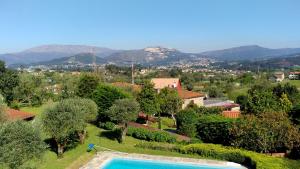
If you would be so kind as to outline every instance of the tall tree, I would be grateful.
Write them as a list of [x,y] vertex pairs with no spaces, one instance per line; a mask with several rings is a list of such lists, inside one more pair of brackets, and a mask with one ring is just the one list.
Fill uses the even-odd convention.
[[139,102],[141,111],[146,114],[151,116],[159,112],[159,100],[158,100],[156,92],[154,88],[154,84],[151,83],[147,81],[145,81],[142,88],[141,92],[138,94],[137,101]]
[[0,61],[0,91],[2,95],[3,95],[5,99],[8,103],[9,105],[13,100],[13,88],[17,86],[18,86],[19,82],[19,78],[17,73],[13,71],[9,70],[5,68],[5,63],[2,61]]
[[79,106],[71,100],[62,100],[62,101],[45,110],[45,111],[42,115],[42,121],[43,127],[46,133],[50,135],[55,141],[57,145],[57,151],[58,157],[62,157],[63,155],[64,149],[65,147],[68,143],[68,139],[70,135],[75,133],[79,130],[80,130],[84,129],[86,124],[85,121],[84,114]]
[[78,96],[87,98],[91,95],[98,85],[100,80],[100,78],[94,74],[85,74],[80,77],[77,89],[77,94]]
[[31,124],[25,122],[17,121],[8,123],[0,124],[0,165],[4,163],[7,166],[12,169],[18,168],[28,161],[34,158],[40,158],[43,153],[46,149],[46,146],[42,139],[39,131],[31,126]]
[[98,120],[102,121],[106,121],[108,117],[106,116],[104,112],[108,110],[113,104],[116,100],[121,99],[127,98],[131,98],[132,96],[128,93],[120,89],[113,86],[104,84],[101,84],[97,86],[97,87],[94,91],[91,96],[91,99],[96,103],[98,107],[98,111],[99,115],[98,116]]
[[120,100],[116,100],[115,102],[106,113],[110,120],[116,123],[118,123],[122,125],[122,134],[120,142],[122,142],[123,141],[125,137],[127,132],[128,122],[136,120],[138,115],[139,107],[138,103],[134,100],[130,99],[122,99]]
[[161,113],[165,113],[171,116],[174,121],[174,125],[176,126],[176,122],[175,115],[181,108],[183,103],[176,90],[168,88],[163,88],[158,95],[159,100],[160,110]]

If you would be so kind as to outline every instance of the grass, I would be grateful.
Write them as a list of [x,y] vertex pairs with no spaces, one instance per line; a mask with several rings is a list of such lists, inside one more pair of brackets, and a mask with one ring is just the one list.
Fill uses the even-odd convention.
[[249,87],[243,87],[235,89],[229,93],[228,94],[228,98],[232,100],[236,100],[237,97],[241,95],[247,95],[247,93],[249,89]]

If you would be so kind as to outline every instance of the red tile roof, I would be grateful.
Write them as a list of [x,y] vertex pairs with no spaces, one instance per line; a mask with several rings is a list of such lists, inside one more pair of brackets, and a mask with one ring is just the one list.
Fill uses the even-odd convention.
[[27,120],[35,117],[35,115],[31,113],[21,111],[13,109],[8,108],[6,112],[7,112],[8,118],[10,120]]
[[185,90],[181,89],[183,90],[178,90],[178,94],[181,99],[188,99],[193,98],[204,97],[204,95],[205,94],[196,92]]

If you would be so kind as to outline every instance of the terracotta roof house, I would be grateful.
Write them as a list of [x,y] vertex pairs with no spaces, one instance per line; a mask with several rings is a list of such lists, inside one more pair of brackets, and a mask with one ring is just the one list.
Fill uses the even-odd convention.
[[180,80],[178,79],[180,78],[153,78],[152,80],[151,78],[151,83],[155,84],[154,85],[154,87],[157,91],[158,92],[162,89],[166,87],[173,88],[179,90],[181,90],[182,89]]
[[224,100],[205,100],[204,102],[204,106],[207,107],[219,107],[223,109],[222,114],[224,117],[231,118],[239,118],[241,115],[240,109],[240,105],[235,103],[233,102],[235,101],[228,100],[222,101]]
[[8,108],[6,112],[7,114],[8,119],[12,121],[19,120],[27,120],[25,121],[33,120],[35,116],[34,114],[26,112],[21,111],[14,109],[12,109]]
[[300,72],[290,72],[288,77],[289,77],[290,80],[300,80]]
[[159,93],[161,89],[165,88],[166,87],[174,89],[178,91],[178,94],[181,99],[183,99],[184,103],[183,102],[182,108],[184,109],[188,104],[193,103],[199,106],[203,106],[203,100],[205,96],[201,93],[190,91],[189,91],[182,89],[181,83],[179,78],[154,78],[150,81],[154,84],[154,87],[157,91]]

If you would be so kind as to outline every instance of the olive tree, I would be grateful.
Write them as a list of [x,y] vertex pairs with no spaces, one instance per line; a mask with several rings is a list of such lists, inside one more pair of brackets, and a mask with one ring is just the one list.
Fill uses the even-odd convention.
[[0,125],[0,162],[6,166],[13,169],[18,168],[23,165],[29,160],[36,158],[40,158],[43,153],[46,149],[46,146],[41,137],[40,132],[36,129],[29,123],[24,122],[20,121],[14,121],[16,122],[4,123]]
[[68,142],[68,139],[70,135],[75,133],[79,130],[80,130],[84,129],[86,124],[85,125],[84,113],[82,113],[80,106],[71,100],[69,99],[65,99],[67,100],[62,100],[61,102],[57,103],[45,110],[45,111],[42,116],[42,121],[43,127],[46,133],[50,135],[55,141],[57,145],[57,151],[58,157],[62,157],[63,155],[64,149]]
[[127,132],[128,122],[133,121],[137,119],[139,109],[139,105],[135,100],[129,99],[122,99],[115,101],[115,102],[106,113],[110,120],[116,123],[117,123],[121,124],[123,128],[122,130],[122,134],[120,142],[122,142]]

